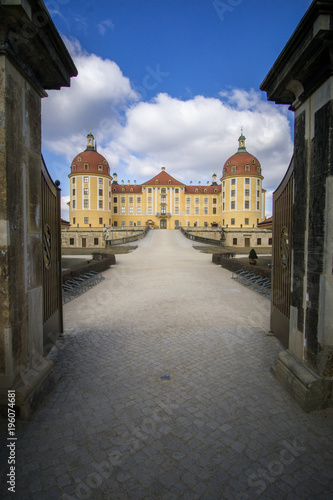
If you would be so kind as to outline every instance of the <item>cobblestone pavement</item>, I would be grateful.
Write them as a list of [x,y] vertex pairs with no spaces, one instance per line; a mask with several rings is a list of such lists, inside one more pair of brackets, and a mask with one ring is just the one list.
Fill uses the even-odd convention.
[[[87,293],[65,305],[65,334],[51,353],[58,381],[54,391],[29,422],[17,422],[17,490],[14,499],[164,499],[237,499],[331,499],[333,495],[332,469],[333,443],[332,410],[305,414],[279,385],[270,372],[281,346],[275,337],[269,336],[269,301],[233,282],[229,272],[211,263],[211,256],[191,249],[192,244],[176,231],[151,231],[134,253],[117,256],[117,265],[105,273],[105,281]],[[2,446],[3,486],[8,451]]]

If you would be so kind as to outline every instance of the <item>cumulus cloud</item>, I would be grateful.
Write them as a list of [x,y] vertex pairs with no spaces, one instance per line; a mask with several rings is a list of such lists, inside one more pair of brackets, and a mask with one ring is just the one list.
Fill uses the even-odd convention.
[[[85,148],[85,138],[90,124],[98,142],[98,151],[106,157],[111,167],[111,172],[116,171],[119,179],[143,182],[155,175],[164,166],[171,175],[183,182],[211,181],[211,176],[215,171],[220,179],[225,161],[237,151],[241,126],[247,139],[246,145],[248,151],[258,157],[263,168],[264,186],[267,190],[267,214],[271,209],[271,193],[278,186],[288,166],[292,153],[292,143],[287,109],[266,101],[264,94],[254,90],[234,89],[222,90],[218,98],[209,98],[199,95],[182,100],[161,92],[151,102],[144,102],[133,89],[128,78],[124,76],[115,62],[85,52],[75,39],[65,40],[79,71],[79,76],[73,79],[71,88],[64,88],[60,91],[51,91],[49,98],[43,101],[43,143],[46,150],[58,154],[57,165],[68,164],[77,153]],[[67,171],[61,179],[64,195],[69,194]]]
[[62,196],[61,199],[61,217],[66,220],[68,221],[69,219],[69,208],[68,203],[70,200],[70,196]]

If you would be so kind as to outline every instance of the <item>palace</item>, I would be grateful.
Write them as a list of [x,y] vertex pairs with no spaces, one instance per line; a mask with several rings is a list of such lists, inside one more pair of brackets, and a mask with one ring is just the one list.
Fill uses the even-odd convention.
[[[258,231],[257,225],[265,218],[265,190],[262,186],[263,177],[260,161],[246,150],[245,137],[242,133],[238,140],[239,144],[238,151],[225,162],[219,185],[215,172],[208,184],[187,185],[171,176],[164,168],[151,179],[141,184],[118,182],[116,173],[110,174],[110,168],[106,159],[97,152],[94,137],[90,131],[87,137],[87,148],[76,156],[71,163],[69,212],[71,225],[68,231],[73,233],[70,241],[64,240],[64,245],[85,246],[80,244],[81,232],[88,233],[83,239],[90,241],[92,236],[89,232],[105,232],[107,228],[132,229],[150,227],[163,229],[192,228],[222,228],[228,233],[233,233],[232,244],[249,246],[250,233],[246,239],[246,231],[252,233]],[[101,242],[99,236],[94,236],[94,246],[100,246]],[[241,237],[236,238],[234,232],[239,233]]]

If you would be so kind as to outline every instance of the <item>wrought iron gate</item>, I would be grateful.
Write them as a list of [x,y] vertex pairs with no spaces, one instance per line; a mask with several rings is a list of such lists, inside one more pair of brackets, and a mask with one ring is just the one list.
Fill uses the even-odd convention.
[[284,346],[288,348],[289,338],[289,324],[290,314],[291,292],[292,224],[294,163],[292,159],[284,178],[279,186],[273,194],[273,239],[272,254],[273,260],[272,283],[271,306],[271,329]]
[[63,329],[62,300],[61,250],[61,192],[57,185],[53,183],[45,164],[43,157],[42,160],[42,174],[41,178],[42,186],[42,224],[43,246],[43,337],[44,355],[47,354]]

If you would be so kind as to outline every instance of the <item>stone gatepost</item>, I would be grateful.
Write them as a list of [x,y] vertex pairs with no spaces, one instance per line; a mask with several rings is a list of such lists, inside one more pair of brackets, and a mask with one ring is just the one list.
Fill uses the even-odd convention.
[[36,405],[40,395],[53,383],[52,363],[43,357],[43,290],[42,286],[43,258],[42,250],[41,157],[41,97],[47,97],[46,89],[56,89],[70,85],[70,77],[77,75],[77,70],[43,3],[38,0],[0,0],[0,406],[5,407],[8,389],[16,389],[16,405],[21,409],[21,418],[29,417],[32,399]]
[[317,0],[313,2],[262,84],[261,90],[266,91],[268,99],[280,104],[288,104],[295,113],[293,229],[291,300],[289,328],[289,350],[280,353],[276,369],[277,377],[306,411],[330,407],[333,403],[332,387],[333,365],[333,140],[333,2]]

